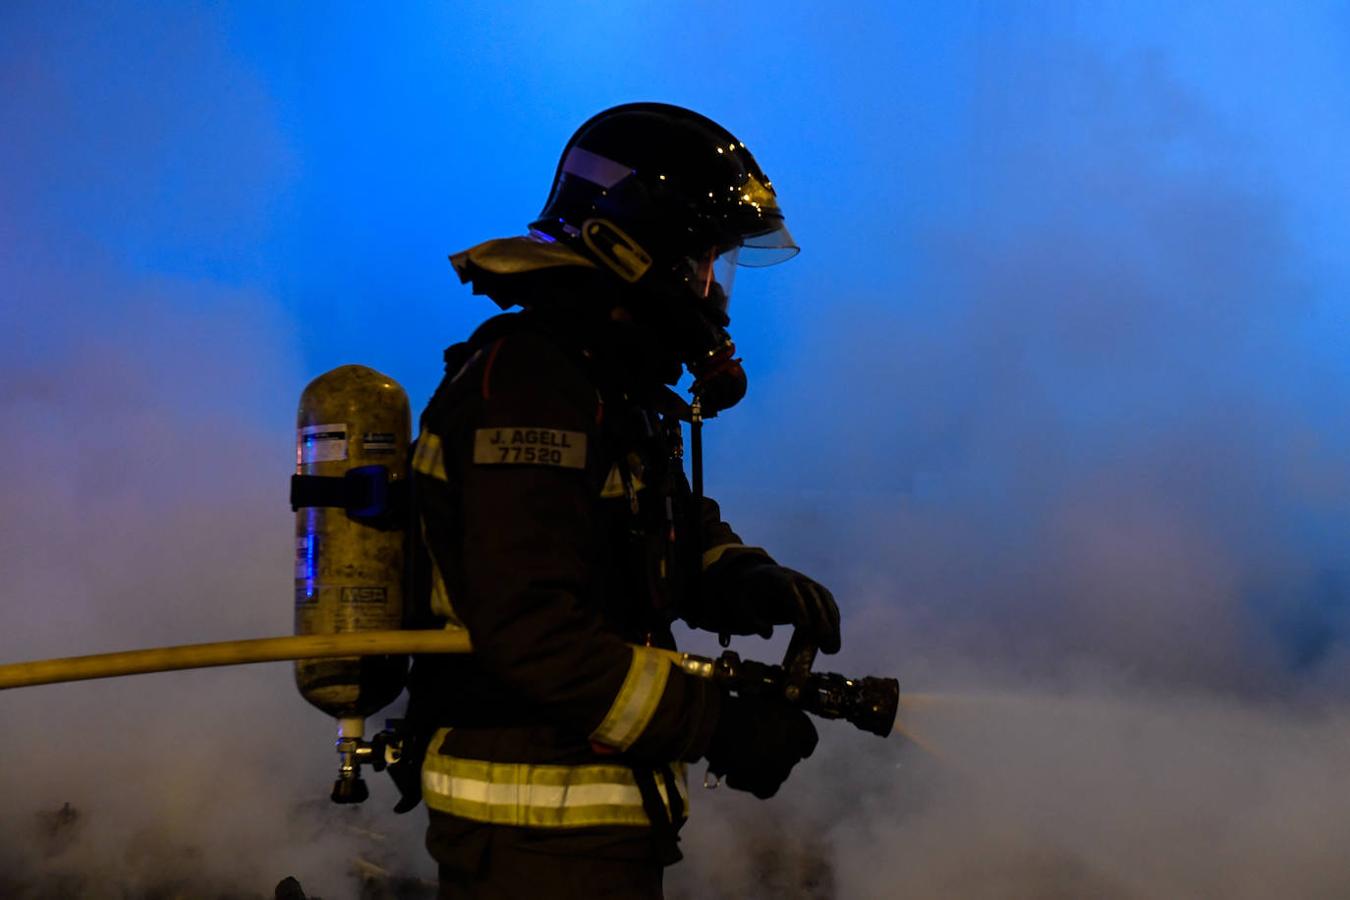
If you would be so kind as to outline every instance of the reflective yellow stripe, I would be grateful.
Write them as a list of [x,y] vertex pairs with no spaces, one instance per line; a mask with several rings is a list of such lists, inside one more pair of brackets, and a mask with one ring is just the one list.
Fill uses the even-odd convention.
[[[601,764],[568,766],[494,762],[458,758],[430,753],[422,770],[423,794],[429,808],[475,821],[514,826],[574,828],[601,825],[646,826],[650,824],[633,771],[623,766]],[[672,766],[684,810],[688,808],[685,766],[677,763]],[[657,788],[669,814],[671,804],[662,778],[656,778]],[[440,730],[430,746],[437,747],[446,730]]]
[[[602,488],[600,496],[605,499],[620,498],[626,495],[621,472],[618,465],[614,464],[611,469]],[[632,475],[633,491],[639,491],[644,489],[645,485],[639,477]]]
[[627,749],[641,734],[652,718],[663,694],[671,669],[669,653],[658,648],[634,646],[632,660],[626,677],[613,703],[603,721],[589,737],[593,740],[621,750]]
[[427,549],[427,555],[431,565],[431,594],[429,603],[432,614],[446,618],[448,628],[462,628],[466,627],[457,615],[452,604],[446,583],[435,556],[430,550],[430,543],[427,538],[425,518],[421,518],[420,527],[422,543]]
[[753,552],[765,556],[769,555],[762,548],[754,547],[738,543],[728,543],[715,546],[705,551],[702,557],[702,567],[705,571],[720,560],[727,552],[732,550]]
[[432,613],[446,619],[446,628],[462,629],[467,628],[465,624],[456,614],[438,566],[433,559],[432,564],[432,584],[430,606]]
[[[418,436],[411,466],[415,471],[441,481],[448,481],[445,467],[441,441],[435,433],[423,430]],[[429,553],[432,569],[430,607],[434,614],[447,619],[447,627],[465,627],[455,613],[444,578],[434,554]],[[420,524],[423,545],[430,548],[430,543],[427,539],[425,519]]]
[[445,469],[441,442],[437,434],[427,431],[423,431],[418,436],[412,463],[413,470],[441,481],[447,481],[448,477]]

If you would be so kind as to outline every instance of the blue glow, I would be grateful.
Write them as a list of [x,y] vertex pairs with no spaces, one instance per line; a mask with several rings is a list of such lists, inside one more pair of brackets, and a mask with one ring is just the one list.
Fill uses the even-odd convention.
[[312,600],[315,595],[315,585],[317,573],[317,551],[318,543],[317,536],[312,530],[316,523],[317,510],[307,510],[307,523],[309,527],[305,536],[304,561],[304,572],[303,577],[305,588],[305,600]]

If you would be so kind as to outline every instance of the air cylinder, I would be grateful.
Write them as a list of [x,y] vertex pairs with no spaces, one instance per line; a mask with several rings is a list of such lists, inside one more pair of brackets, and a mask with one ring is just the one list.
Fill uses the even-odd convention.
[[[407,487],[411,416],[406,393],[396,381],[368,367],[347,364],[319,376],[306,387],[299,401],[296,442],[296,476],[292,489],[292,505],[296,508],[295,634],[304,635],[393,630],[403,627],[406,522],[401,498]],[[407,667],[407,657],[373,656],[296,661],[295,678],[299,691],[309,703],[339,720],[339,735],[359,739],[365,718],[392,702],[401,692]]]

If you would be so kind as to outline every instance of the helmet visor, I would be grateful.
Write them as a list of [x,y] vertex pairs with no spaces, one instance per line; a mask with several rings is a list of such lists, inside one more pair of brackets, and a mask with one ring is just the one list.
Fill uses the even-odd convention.
[[780,222],[777,227],[765,233],[745,237],[741,244],[741,251],[737,264],[748,267],[768,267],[785,261],[796,255],[800,249],[785,225]]

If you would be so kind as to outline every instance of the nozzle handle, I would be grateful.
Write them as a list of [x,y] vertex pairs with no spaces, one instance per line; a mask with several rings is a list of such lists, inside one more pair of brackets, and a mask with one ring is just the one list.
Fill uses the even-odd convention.
[[795,627],[782,664],[785,675],[784,696],[789,702],[798,703],[812,676],[812,669],[818,650],[813,637],[801,627]]

